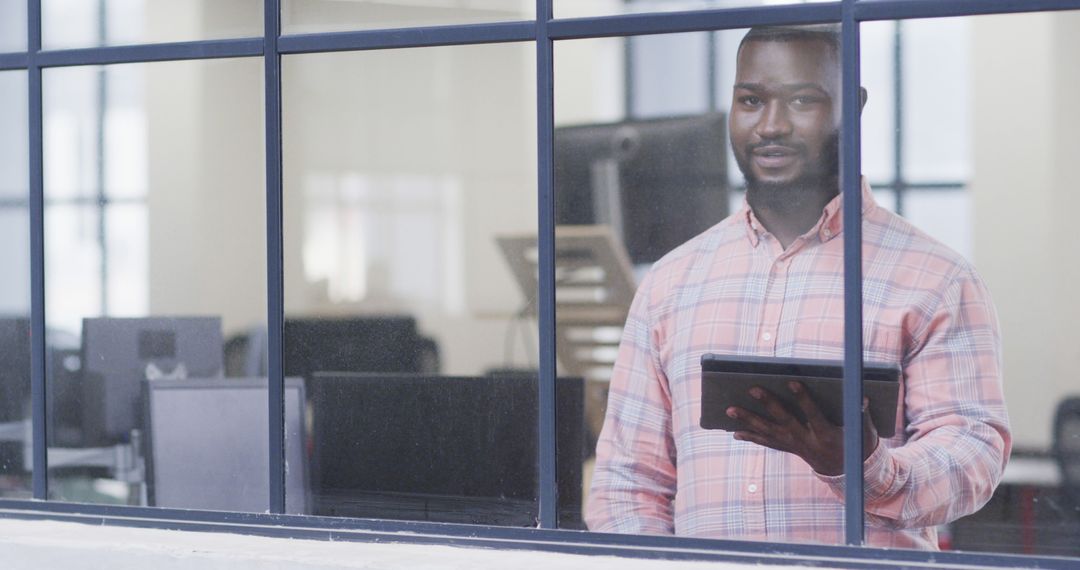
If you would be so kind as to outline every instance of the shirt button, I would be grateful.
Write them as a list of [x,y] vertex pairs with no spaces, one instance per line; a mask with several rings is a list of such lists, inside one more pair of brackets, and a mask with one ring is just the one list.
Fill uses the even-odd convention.
[[767,332],[763,333],[762,338],[763,340],[768,341],[772,339],[772,335],[770,332]]
[[748,485],[747,489],[749,493],[756,493],[759,487],[755,484],[751,484],[749,485]]

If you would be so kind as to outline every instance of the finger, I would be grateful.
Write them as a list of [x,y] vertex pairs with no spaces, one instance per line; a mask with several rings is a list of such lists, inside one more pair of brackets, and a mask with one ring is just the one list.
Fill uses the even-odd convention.
[[864,460],[869,457],[879,444],[879,436],[870,414],[869,407],[869,399],[864,397],[863,408],[863,432]]
[[750,395],[762,403],[774,423],[780,425],[799,424],[798,420],[791,413],[780,399],[766,389],[759,387],[755,387],[750,389]]
[[761,434],[769,434],[773,432],[775,428],[774,424],[761,416],[744,408],[733,406],[725,410],[728,416],[741,422],[748,430]]
[[863,417],[864,433],[873,435],[875,439],[878,437],[878,433],[875,425],[874,425],[870,411],[869,402],[869,398],[864,398],[863,407]]
[[797,404],[807,418],[807,423],[815,427],[835,427],[823,414],[820,409],[814,401],[805,386],[802,382],[793,381],[789,383],[789,388],[795,396]]
[[733,438],[740,441],[745,441],[780,451],[786,452],[790,450],[780,442],[764,435],[757,433],[745,431],[738,431],[733,433]]
[[872,432],[876,437],[877,433],[876,427],[875,427],[870,413],[869,398],[864,398],[862,409],[862,413],[864,428],[867,432]]

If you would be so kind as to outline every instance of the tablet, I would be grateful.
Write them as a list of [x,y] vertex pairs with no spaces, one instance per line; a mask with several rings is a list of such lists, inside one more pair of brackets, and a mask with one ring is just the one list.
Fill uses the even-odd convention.
[[[755,385],[767,389],[780,399],[799,420],[805,422],[805,417],[788,387],[790,380],[802,382],[827,419],[835,425],[842,425],[842,365],[841,361],[783,358],[771,358],[706,354],[701,358],[701,415],[700,424],[702,428],[735,431],[746,429],[742,423],[727,416],[727,407],[738,406],[758,414],[768,417],[763,405],[748,394]],[[900,368],[898,364],[865,363],[863,367],[863,395],[868,398],[871,419],[880,437],[892,437],[895,433],[899,388]]]

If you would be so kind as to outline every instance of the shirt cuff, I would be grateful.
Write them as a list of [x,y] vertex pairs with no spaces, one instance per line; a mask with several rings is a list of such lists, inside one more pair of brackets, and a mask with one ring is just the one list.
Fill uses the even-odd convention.
[[[863,463],[864,483],[864,499],[868,502],[872,502],[888,495],[895,480],[897,472],[889,450],[880,439],[876,448]],[[843,499],[845,495],[845,478],[843,474],[829,476],[815,472],[817,478],[827,484],[837,496]]]

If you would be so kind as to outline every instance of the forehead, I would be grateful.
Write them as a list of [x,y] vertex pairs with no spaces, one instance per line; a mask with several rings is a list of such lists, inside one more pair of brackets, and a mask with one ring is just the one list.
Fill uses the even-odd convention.
[[750,83],[768,86],[779,86],[787,84],[815,83],[832,94],[839,90],[840,68],[837,54],[832,47],[822,41],[808,39],[804,40],[781,41],[761,40],[747,41],[739,52],[737,62],[736,83]]

